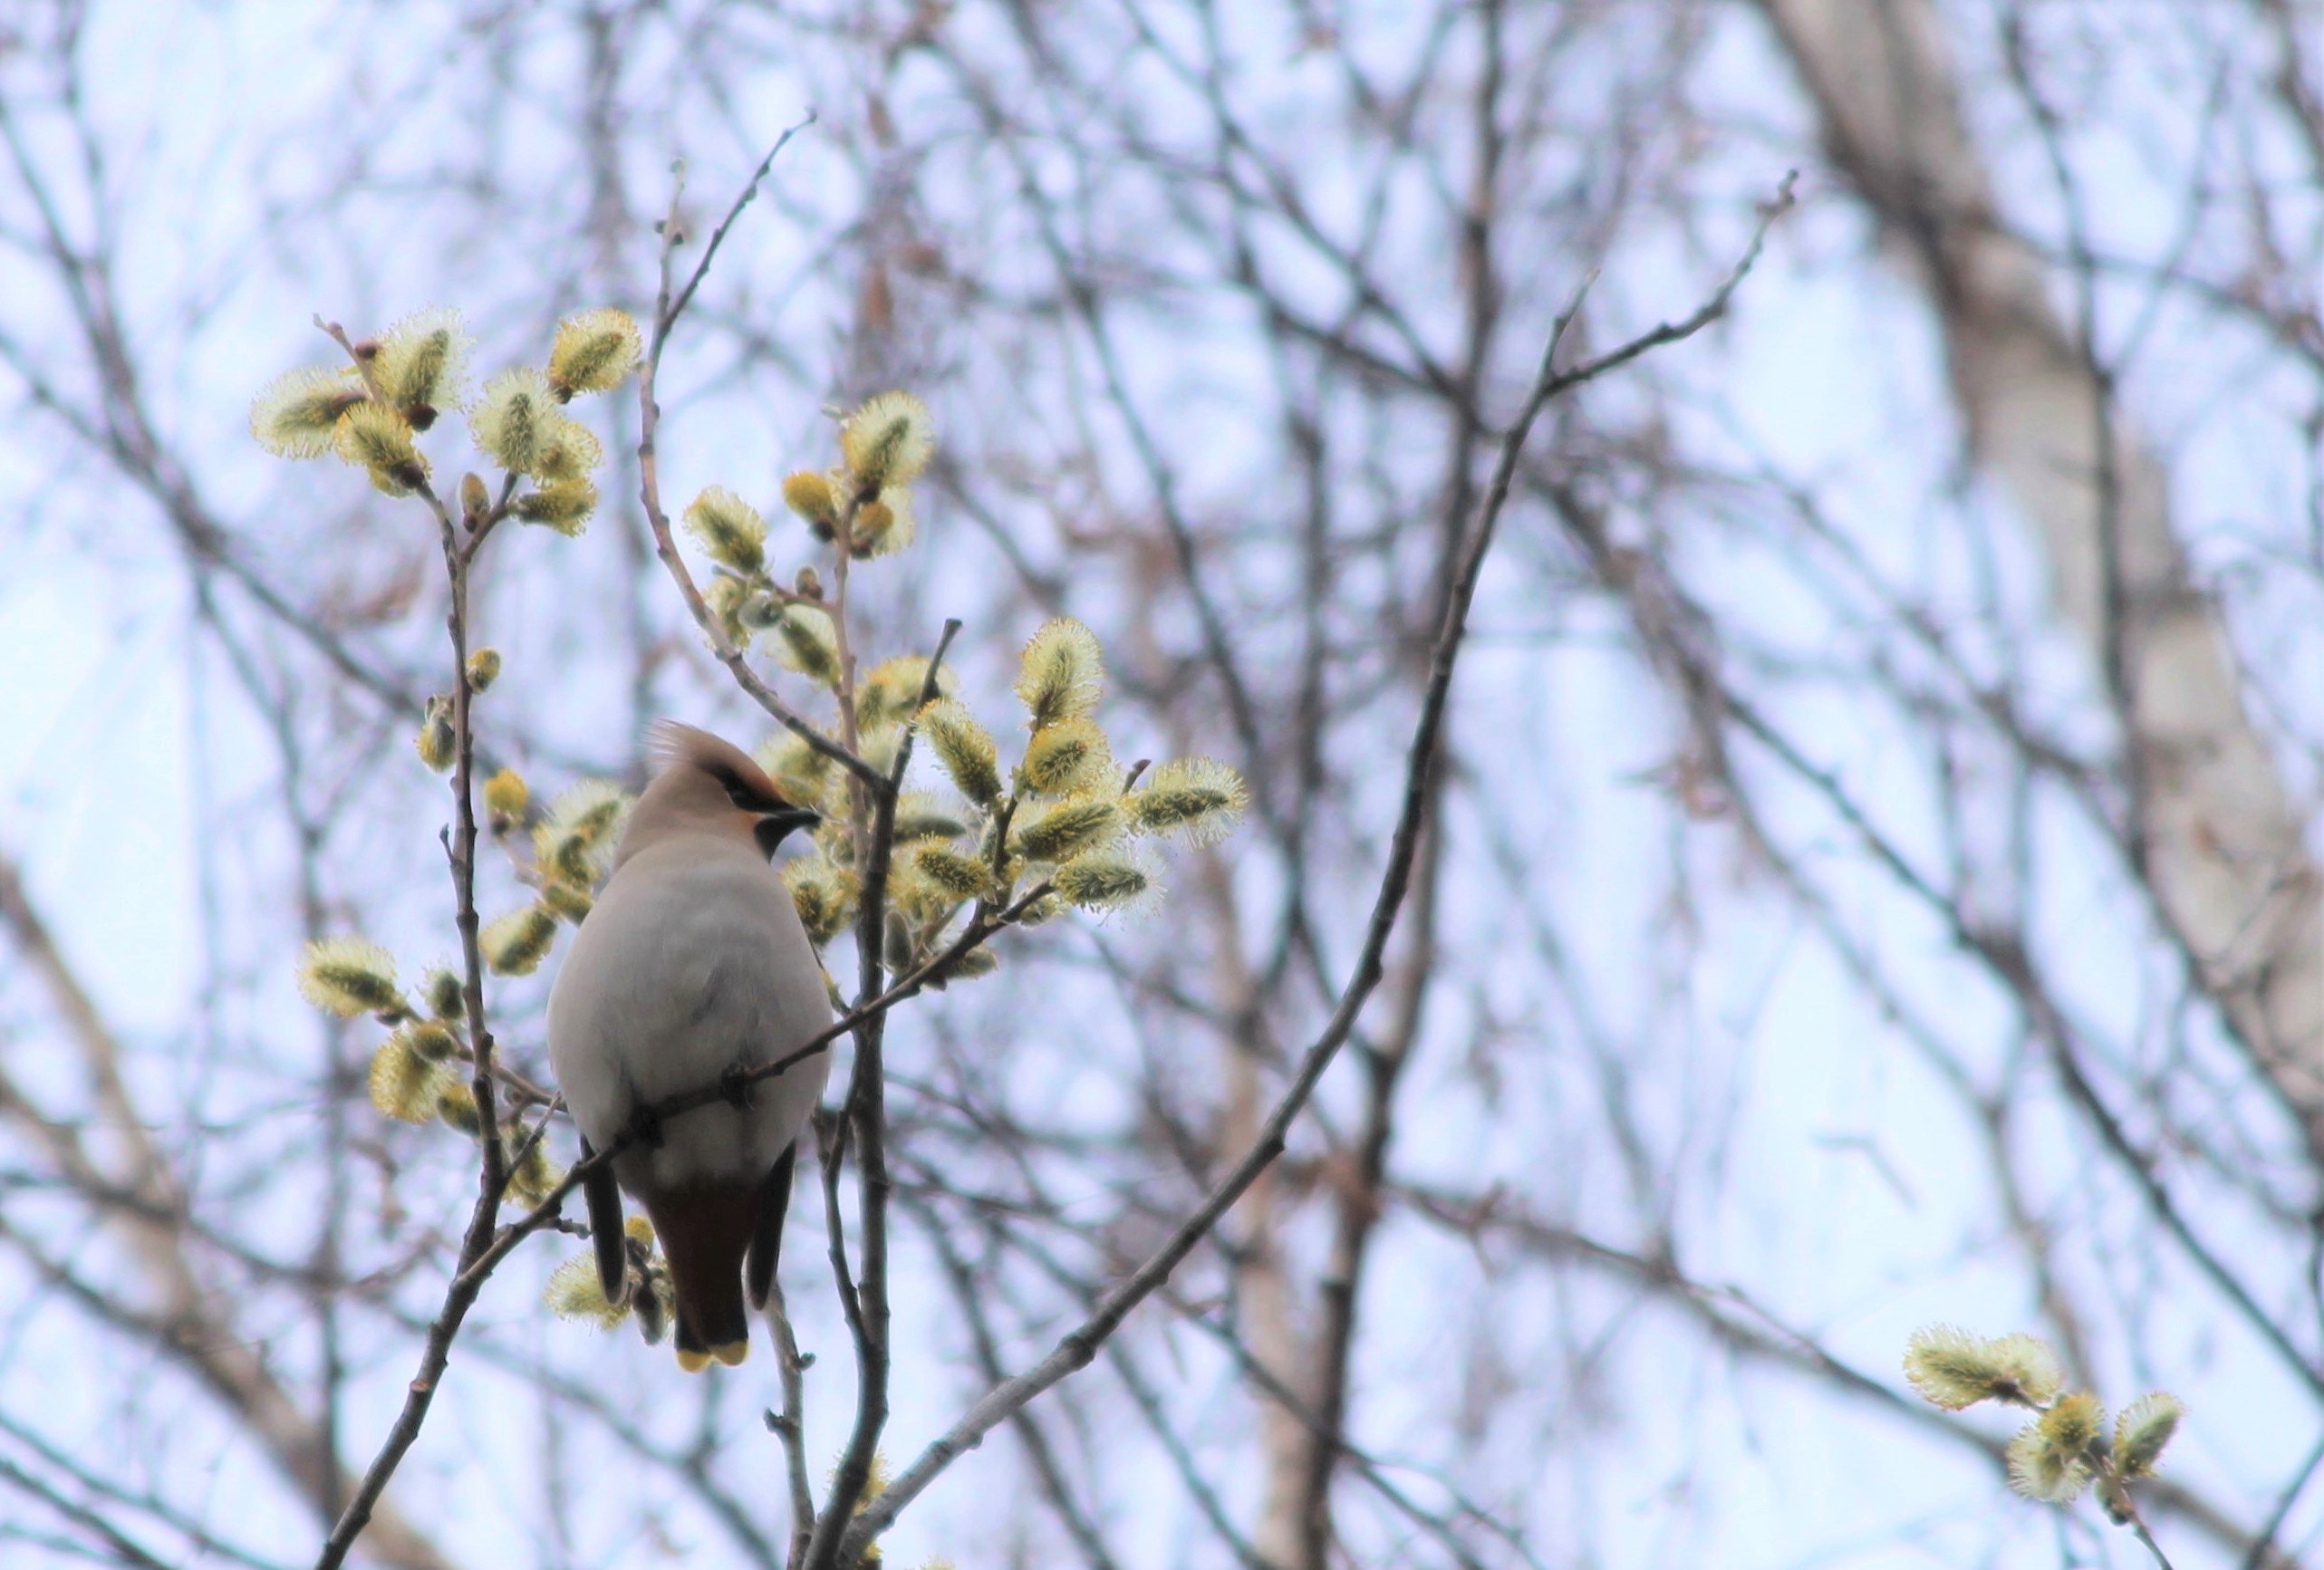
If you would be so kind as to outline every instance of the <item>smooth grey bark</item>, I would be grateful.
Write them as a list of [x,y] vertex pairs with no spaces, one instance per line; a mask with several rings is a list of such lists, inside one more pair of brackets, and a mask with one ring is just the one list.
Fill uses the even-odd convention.
[[2036,530],[2050,567],[2054,606],[2106,679],[2126,745],[2131,857],[2195,975],[2289,1108],[2301,1120],[2310,1151],[2324,1157],[2324,919],[2319,919],[2319,878],[2274,758],[2244,707],[2238,661],[2216,600],[2194,579],[2171,516],[2166,478],[2150,447],[2118,412],[2105,365],[2052,298],[2048,264],[2008,227],[1966,119],[1942,16],[1933,0],[1760,0],[1820,113],[1823,140],[1834,164],[1874,213],[1940,322],[1958,409],[1978,463]]

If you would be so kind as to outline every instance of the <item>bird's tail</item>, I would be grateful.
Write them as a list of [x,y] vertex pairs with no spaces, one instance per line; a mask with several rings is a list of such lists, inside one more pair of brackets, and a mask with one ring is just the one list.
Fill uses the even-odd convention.
[[675,1344],[679,1362],[689,1372],[699,1372],[712,1358],[729,1365],[742,1363],[748,1352],[748,1317],[743,1293],[743,1260],[751,1239],[757,1209],[757,1185],[747,1182],[710,1183],[651,1192],[640,1197],[660,1238],[669,1269],[676,1305]]

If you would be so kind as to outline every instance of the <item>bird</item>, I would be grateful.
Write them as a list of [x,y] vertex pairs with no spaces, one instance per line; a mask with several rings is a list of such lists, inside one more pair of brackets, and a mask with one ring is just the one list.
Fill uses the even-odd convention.
[[[619,838],[610,878],[579,928],[552,988],[547,1012],[548,1051],[558,1086],[582,1137],[583,1158],[636,1136],[582,1184],[600,1282],[610,1303],[625,1302],[628,1271],[621,1194],[639,1201],[661,1243],[675,1301],[676,1356],[686,1372],[742,1362],[748,1352],[748,1307],[763,1309],[774,1279],[799,1141],[829,1076],[829,1053],[817,1052],[769,1078],[745,1082],[744,1074],[802,1049],[833,1022],[826,977],[772,857],[787,835],[820,823],[815,810],[789,800],[752,758],[714,734],[666,719],[651,727],[648,751],[657,766]],[[658,1122],[651,1110],[675,1095],[724,1086],[725,1097]]]

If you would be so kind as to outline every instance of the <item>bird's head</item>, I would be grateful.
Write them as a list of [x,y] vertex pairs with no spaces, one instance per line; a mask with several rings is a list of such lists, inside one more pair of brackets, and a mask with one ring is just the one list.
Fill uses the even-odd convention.
[[770,860],[785,837],[795,830],[814,828],[821,820],[815,810],[788,801],[764,769],[740,749],[706,731],[674,721],[656,721],[649,734],[649,753],[655,764],[654,775],[633,810],[616,857],[616,865],[663,835],[689,833],[728,833],[753,841]]

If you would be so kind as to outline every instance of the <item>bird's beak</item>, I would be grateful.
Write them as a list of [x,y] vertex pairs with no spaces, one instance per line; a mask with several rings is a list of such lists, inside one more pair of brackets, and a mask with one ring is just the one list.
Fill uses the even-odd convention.
[[771,860],[776,853],[784,839],[795,830],[812,830],[823,821],[816,812],[802,806],[786,804],[774,810],[758,813],[751,832],[761,852]]
[[803,806],[787,805],[776,811],[761,814],[761,824],[770,826],[778,835],[801,831],[811,832],[819,826],[823,820],[817,812]]

